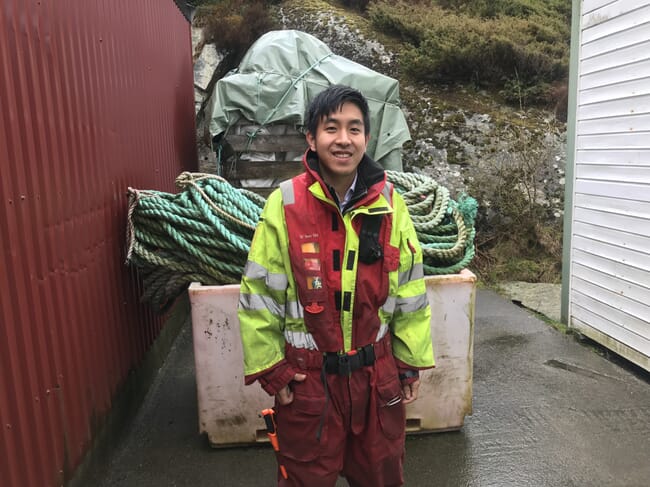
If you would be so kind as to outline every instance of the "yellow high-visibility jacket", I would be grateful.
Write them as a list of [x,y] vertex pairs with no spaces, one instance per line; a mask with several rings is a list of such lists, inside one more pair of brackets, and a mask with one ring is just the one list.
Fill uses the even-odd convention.
[[[315,155],[309,151],[304,156],[305,173],[284,183],[268,197],[253,239],[241,283],[239,317],[244,356],[246,384],[258,379],[270,394],[290,381],[293,374],[284,358],[288,349],[299,348],[329,352],[346,352],[379,340],[390,332],[393,353],[399,368],[424,369],[434,366],[429,307],[423,275],[422,254],[415,230],[403,199],[385,179],[385,171],[366,155],[358,168],[357,186],[351,204],[342,211],[318,173]],[[359,256],[363,244],[359,236],[365,215],[384,215],[379,235],[383,256],[372,264],[360,263]],[[263,381],[265,375],[275,379]]]

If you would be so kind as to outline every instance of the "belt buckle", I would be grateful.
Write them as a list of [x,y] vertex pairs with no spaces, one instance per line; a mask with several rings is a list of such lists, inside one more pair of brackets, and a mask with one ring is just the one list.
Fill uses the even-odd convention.
[[365,366],[374,364],[375,359],[374,348],[371,346],[366,346],[343,353],[342,351],[335,355],[325,354],[326,369],[328,373],[334,373],[342,376],[349,375],[353,372]]
[[363,364],[366,366],[373,365],[376,360],[375,348],[374,344],[370,344],[360,349],[363,353]]
[[350,375],[352,372],[352,365],[349,359],[355,354],[350,354],[349,352],[344,354],[340,354],[338,357],[338,368],[337,375]]
[[344,354],[339,355],[339,375],[348,375],[364,366],[365,365],[364,360],[361,353],[359,353],[360,349],[357,349],[348,351]]

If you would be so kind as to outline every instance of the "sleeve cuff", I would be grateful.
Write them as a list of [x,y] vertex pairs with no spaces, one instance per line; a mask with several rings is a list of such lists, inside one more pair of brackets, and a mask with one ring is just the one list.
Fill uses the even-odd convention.
[[259,373],[251,375],[245,377],[245,384],[252,384],[256,379],[265,391],[272,396],[290,383],[296,373],[292,366],[284,359],[271,368]]
[[431,367],[416,367],[408,364],[396,358],[395,360],[397,367],[399,378],[402,385],[407,385],[419,380],[419,370],[423,370]]
[[407,385],[413,383],[419,379],[419,371],[414,369],[406,369],[398,368],[399,378],[402,385]]

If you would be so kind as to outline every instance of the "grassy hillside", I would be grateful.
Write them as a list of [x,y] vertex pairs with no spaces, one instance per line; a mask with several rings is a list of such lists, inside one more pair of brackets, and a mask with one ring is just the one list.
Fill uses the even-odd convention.
[[390,42],[399,53],[399,73],[413,82],[436,83],[465,83],[496,91],[507,102],[521,106],[546,106],[555,104],[568,74],[571,0],[381,0],[313,1],[293,2],[249,0],[198,0],[199,4],[212,6],[211,22],[214,26],[215,39],[226,49],[246,48],[261,32],[276,27],[275,8],[281,7],[321,11],[335,9],[348,12],[348,18],[353,19],[357,11],[363,15],[352,22],[365,24],[366,29],[390,38]]
[[413,80],[427,82],[461,82],[498,90],[507,101],[525,105],[547,104],[553,101],[554,86],[567,78],[570,30],[569,23],[570,1],[522,0],[490,1],[439,0],[427,2],[402,1],[371,1],[368,7],[369,18],[376,29],[390,34],[403,41],[401,63],[402,72]]
[[[404,161],[409,170],[425,171],[454,192],[466,191],[479,200],[480,210],[477,225],[477,256],[472,266],[484,281],[516,280],[535,281],[558,281],[560,276],[563,186],[557,184],[563,175],[562,139],[565,128],[562,118],[565,112],[571,0],[498,0],[364,1],[290,0],[271,2],[236,0],[212,0],[213,39],[220,48],[242,52],[262,33],[250,29],[295,28],[317,35],[335,52],[400,80],[402,101],[413,141],[405,146]],[[259,15],[268,15],[263,23]]]

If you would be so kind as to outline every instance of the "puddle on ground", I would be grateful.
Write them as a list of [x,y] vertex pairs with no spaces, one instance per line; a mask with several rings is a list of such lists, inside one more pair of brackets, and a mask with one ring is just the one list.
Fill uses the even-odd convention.
[[516,335],[508,334],[490,338],[481,342],[481,343],[485,345],[506,346],[514,347],[523,345],[529,342],[530,338],[526,335]]

